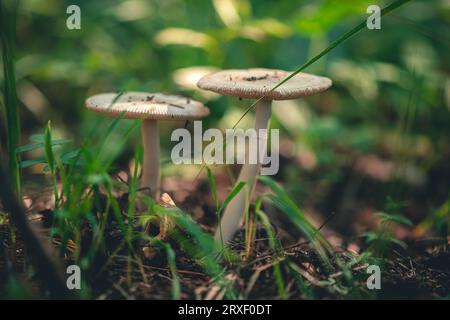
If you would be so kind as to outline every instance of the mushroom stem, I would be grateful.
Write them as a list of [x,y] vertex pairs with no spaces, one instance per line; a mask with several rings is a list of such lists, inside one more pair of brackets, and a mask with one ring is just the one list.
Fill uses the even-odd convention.
[[157,120],[146,120],[142,121],[141,130],[144,149],[143,165],[141,183],[141,188],[150,188],[150,195],[156,200],[158,200],[161,176],[160,175],[160,145]]
[[[260,170],[261,162],[260,155],[264,155],[266,152],[267,144],[267,136],[263,137],[259,135],[259,129],[269,129],[271,113],[272,101],[270,100],[262,100],[256,105],[255,126],[258,139],[258,159],[257,164],[252,164],[248,163],[248,154],[246,154],[246,163],[243,164],[240,174],[236,182],[236,185],[242,181],[246,182],[246,184],[242,190],[232,199],[226,208],[223,215],[218,229],[216,232],[215,237],[216,241],[226,243],[230,241],[239,227],[240,222],[245,212],[247,205],[247,195],[250,202]],[[266,143],[262,144],[259,143],[259,139],[265,139]],[[259,150],[260,146],[264,148],[264,150]]]

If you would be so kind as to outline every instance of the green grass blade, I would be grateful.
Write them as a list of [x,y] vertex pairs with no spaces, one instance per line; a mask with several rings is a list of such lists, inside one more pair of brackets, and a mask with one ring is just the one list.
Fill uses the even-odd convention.
[[181,291],[180,280],[177,274],[177,270],[175,258],[176,257],[175,252],[169,244],[166,244],[165,247],[166,254],[169,266],[171,270],[172,280],[172,296],[174,300],[179,300],[181,297]]
[[[251,104],[244,112],[238,120],[233,127],[234,130],[237,126],[246,115],[262,100],[269,94],[284,84],[296,75],[326,55],[344,42],[352,37],[359,32],[365,28],[367,24],[366,19],[352,29],[339,37],[334,41],[326,48],[296,69],[288,76],[278,83],[262,96]],[[381,10],[380,17],[385,15],[398,8],[411,0],[397,0],[387,6]]]
[[180,279],[177,273],[176,258],[176,254],[171,245],[155,238],[150,239],[151,244],[155,245],[161,248],[166,252],[167,261],[171,272],[172,280],[172,299],[176,300],[180,300],[181,296],[181,290]]
[[105,136],[104,134],[104,139],[102,139],[102,143],[100,145],[98,149],[99,151],[97,154],[97,159],[101,159],[100,158],[104,149],[107,144],[109,136],[111,135],[113,131],[119,123],[123,118],[125,114],[125,112],[122,112],[117,116],[109,126],[107,130]]
[[51,121],[48,121],[45,131],[45,132],[44,152],[46,160],[52,174],[54,173],[55,165],[54,160],[54,156],[52,148],[51,124]]
[[308,299],[316,299],[316,297],[313,291],[309,285],[308,284],[306,279],[303,279],[303,276],[301,272],[300,267],[291,261],[287,260],[287,266],[291,275],[292,275],[297,286],[299,290],[305,294]]
[[53,186],[55,201],[55,208],[58,208],[59,204],[59,200],[57,184],[57,179],[55,169],[56,165],[55,164],[55,160],[53,151],[52,146],[51,122],[52,121],[48,121],[45,131],[44,136],[45,136],[44,145],[44,153],[49,170],[53,179]]
[[206,166],[208,178],[212,192],[216,210],[217,212],[219,209],[219,201],[217,196],[217,192],[215,180],[210,168],[207,166]]
[[279,261],[278,260],[279,253],[281,252],[281,246],[277,238],[274,236],[270,222],[266,214],[260,209],[261,205],[261,200],[259,199],[256,205],[256,213],[259,219],[262,223],[268,235],[269,240],[269,244],[271,248],[274,253],[273,262],[274,274],[276,283],[278,288],[278,292],[281,299],[285,299],[287,298],[285,286],[285,283],[283,279]]
[[324,263],[329,264],[328,254],[332,252],[332,247],[328,242],[325,237],[323,237],[319,230],[312,225],[306,217],[305,213],[300,209],[290,197],[282,188],[282,187],[270,178],[266,176],[259,177],[263,183],[270,187],[274,194],[265,195],[264,197],[270,201],[287,216],[312,244],[317,253]]
[[[221,222],[220,215],[219,201],[217,196],[217,192],[215,180],[210,168],[207,166],[206,166],[208,178],[212,192],[215,205],[216,214],[219,224],[218,228],[219,228],[220,233],[222,236],[222,226]],[[222,241],[222,247],[223,245],[223,239]]]
[[224,243],[222,229],[222,223],[221,214],[224,209],[231,201],[242,189],[245,186],[246,182],[240,182],[240,183],[236,185],[228,195],[217,212],[217,216],[219,223],[219,229],[221,244],[222,248],[224,248]]
[[20,138],[20,127],[19,114],[17,102],[16,82],[15,69],[15,50],[14,46],[15,40],[15,30],[18,1],[2,1],[0,3],[0,40],[2,48],[2,52],[4,79],[4,96],[6,119],[6,126],[8,135],[7,139],[7,143],[9,159],[9,167],[10,173],[16,194],[20,198],[21,191],[20,172],[20,165],[16,150],[18,146]]
[[246,182],[241,181],[236,185],[228,195],[222,204],[219,210],[219,213],[223,211],[223,210],[231,201],[242,189],[246,184]]
[[[216,258],[221,253],[222,249],[216,242],[212,236],[204,232],[190,216],[179,208],[165,208],[158,205],[154,205],[151,210],[159,215],[168,217],[174,221],[179,228],[184,231],[182,233],[174,231],[173,234],[173,238],[178,242],[185,252],[189,254],[192,258],[196,259],[203,269],[213,278],[216,283],[224,289],[227,297],[232,298],[236,298],[235,290],[230,282],[224,277],[224,270]],[[224,255],[233,259],[233,252],[227,251]],[[189,236],[188,238],[184,233],[185,231]]]

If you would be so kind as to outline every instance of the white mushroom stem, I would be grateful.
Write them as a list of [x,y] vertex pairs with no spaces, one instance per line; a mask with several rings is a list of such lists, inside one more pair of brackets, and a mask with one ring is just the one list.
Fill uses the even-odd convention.
[[[243,165],[236,183],[236,185],[243,181],[247,183],[242,190],[230,201],[224,212],[215,236],[216,241],[227,243],[232,239],[237,230],[248,205],[247,196],[248,194],[248,201],[251,201],[253,192],[260,172],[261,163],[262,159],[258,156],[257,164],[248,164],[248,152],[246,152],[246,161]],[[258,138],[258,154],[262,155],[266,154],[267,142],[267,136],[263,137],[259,135],[259,129],[269,129],[271,113],[272,101],[270,100],[262,100],[256,104],[255,128]],[[263,139],[266,140],[264,144],[259,144],[259,139]],[[260,146],[263,146],[264,150],[259,150]]]
[[160,145],[158,128],[157,124],[157,120],[144,120],[141,125],[141,129],[144,151],[142,174],[140,186],[142,188],[149,188],[151,197],[152,196],[156,201],[159,196],[161,175],[160,177]]

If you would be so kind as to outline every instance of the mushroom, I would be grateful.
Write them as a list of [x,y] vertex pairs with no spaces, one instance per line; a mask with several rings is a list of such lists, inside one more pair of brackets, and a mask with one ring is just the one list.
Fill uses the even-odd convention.
[[[255,128],[258,133],[260,129],[269,129],[272,104],[272,100],[284,100],[295,99],[316,94],[329,88],[333,84],[330,79],[305,73],[299,73],[281,86],[273,90],[276,85],[292,73],[280,70],[256,68],[254,69],[241,69],[223,70],[204,76],[197,84],[199,88],[225,95],[258,100],[256,105]],[[225,210],[221,220],[221,227],[216,231],[215,240],[226,242],[231,240],[238,228],[246,207],[247,192],[251,199],[261,167],[261,158],[255,164],[244,163],[236,183],[246,182],[246,186],[232,199]],[[258,134],[258,147],[261,139],[268,139]],[[259,154],[264,155],[266,150],[258,150]],[[263,146],[267,149],[267,142]]]
[[172,95],[166,95],[158,93],[134,92],[126,92],[118,97],[118,93],[106,93],[93,96],[86,100],[86,107],[93,111],[112,116],[116,116],[124,114],[124,118],[133,119],[142,119],[141,132],[144,149],[144,153],[142,174],[140,185],[141,189],[149,189],[149,194],[156,200],[158,200],[160,189],[160,145],[158,127],[158,121],[165,120],[173,120],[184,121],[202,118],[209,114],[209,109],[199,102],[191,99]]

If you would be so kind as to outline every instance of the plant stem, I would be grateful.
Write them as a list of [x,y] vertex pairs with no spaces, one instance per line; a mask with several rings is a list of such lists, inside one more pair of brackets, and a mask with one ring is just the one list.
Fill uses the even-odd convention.
[[[236,182],[236,185],[241,182],[246,182],[245,187],[231,200],[224,213],[221,220],[221,233],[219,229],[215,235],[216,241],[224,241],[225,243],[231,240],[238,228],[242,217],[247,207],[247,193],[249,201],[251,199],[256,183],[258,177],[262,159],[259,158],[266,153],[267,141],[263,144],[259,142],[261,139],[265,139],[268,137],[260,137],[258,132],[262,129],[269,129],[271,113],[272,101],[270,100],[260,100],[256,106],[255,127],[258,137],[258,160],[256,164],[250,164],[248,160],[248,152],[246,152],[246,163],[243,164],[240,174]],[[265,150],[259,150],[261,146]]]
[[160,174],[160,147],[158,127],[156,120],[143,120],[141,128],[144,150],[142,174],[140,188],[150,188],[150,195],[157,201],[159,194],[161,177]]

